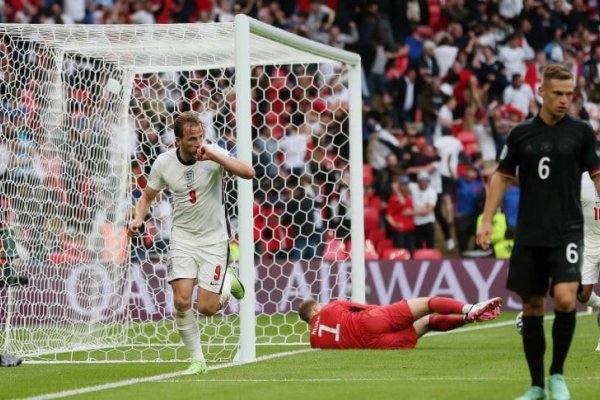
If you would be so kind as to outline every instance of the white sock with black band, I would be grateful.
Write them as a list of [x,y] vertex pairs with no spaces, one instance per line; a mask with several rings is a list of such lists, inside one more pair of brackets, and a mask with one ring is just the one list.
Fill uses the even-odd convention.
[[200,333],[196,317],[193,310],[191,308],[183,312],[176,311],[175,316],[176,325],[179,333],[184,344],[189,351],[192,360],[204,360],[204,356],[200,340]]

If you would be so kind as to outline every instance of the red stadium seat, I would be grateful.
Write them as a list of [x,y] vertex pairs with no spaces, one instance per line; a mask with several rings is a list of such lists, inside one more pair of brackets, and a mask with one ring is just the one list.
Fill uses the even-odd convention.
[[388,239],[384,239],[376,243],[376,248],[377,252],[382,259],[385,251],[393,248],[393,244],[392,240]]
[[441,6],[438,1],[434,2],[432,0],[429,4],[428,8],[429,14],[429,26],[435,30],[439,30],[442,24],[441,11]]
[[365,255],[365,260],[378,260],[379,256],[373,244],[370,240],[366,240],[365,243],[365,247],[364,251]]
[[371,200],[370,207],[374,208],[378,210],[381,210],[381,204],[382,202],[380,198],[376,196],[374,196]]
[[410,253],[407,249],[393,248],[392,249],[388,249],[383,253],[383,257],[381,257],[385,260],[409,260],[411,257]]
[[417,29],[418,34],[423,38],[426,39],[430,39],[433,37],[434,31],[431,26],[425,25],[419,25]]
[[476,153],[477,153],[480,151],[478,143],[469,143],[464,146],[464,150],[463,151],[465,155],[470,157]]
[[365,208],[364,213],[364,228],[365,232],[369,232],[372,230],[379,228],[380,222],[379,210],[371,207]]
[[457,136],[459,132],[460,132],[463,130],[463,126],[462,122],[454,122],[451,129],[454,136]]
[[415,250],[413,255],[413,259],[428,259],[433,260],[442,259],[442,254],[440,250],[432,248],[425,248],[423,249],[419,249]]
[[463,177],[463,179],[466,175],[466,172],[469,167],[469,164],[466,164],[462,163],[457,165],[457,177]]
[[367,239],[371,240],[373,243],[377,243],[382,240],[387,239],[386,231],[382,228],[371,230],[367,236]]
[[366,187],[371,185],[373,181],[374,178],[372,166],[369,164],[364,164],[363,167],[363,185]]
[[463,145],[464,146],[468,145],[466,144],[476,143],[478,142],[477,137],[475,133],[470,131],[462,131],[457,134],[457,138]]

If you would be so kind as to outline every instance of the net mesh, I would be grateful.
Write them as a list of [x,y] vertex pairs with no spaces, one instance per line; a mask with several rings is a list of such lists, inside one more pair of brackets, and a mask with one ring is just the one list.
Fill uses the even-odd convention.
[[[177,361],[189,358],[174,328],[172,292],[165,279],[172,214],[169,191],[163,192],[152,207],[152,215],[138,236],[128,240],[125,230],[155,158],[175,144],[171,123],[179,111],[197,111],[205,128],[206,139],[236,154],[236,112],[233,27],[229,24],[157,26],[0,26],[1,118],[2,201],[0,299],[0,350],[43,360]],[[304,297],[317,297],[322,301],[349,296],[350,195],[348,177],[348,93],[345,66],[251,35],[253,163],[257,173],[254,183],[254,230],[256,281],[257,344],[306,344],[306,325],[293,312]],[[239,338],[239,304],[233,300],[217,317],[199,317],[205,354],[213,362],[233,359]],[[228,176],[225,181],[226,205],[232,223],[231,262],[236,265],[237,180]]]

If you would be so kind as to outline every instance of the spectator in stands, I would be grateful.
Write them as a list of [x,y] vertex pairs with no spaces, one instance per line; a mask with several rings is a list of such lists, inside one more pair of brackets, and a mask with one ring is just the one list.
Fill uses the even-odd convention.
[[323,0],[310,0],[310,7],[307,19],[306,20],[306,27],[309,32],[328,31],[334,23],[336,14],[334,9],[330,8]]
[[[453,136],[450,129],[444,128],[442,132],[442,136],[434,140],[434,144],[440,157],[439,171],[441,175],[442,185],[441,204],[448,225],[452,227],[454,223],[454,210],[455,182],[457,175],[457,171],[460,153],[464,150],[462,143],[457,138]],[[449,250],[454,248],[454,243],[451,237],[446,237],[446,243]]]
[[293,249],[290,254],[291,258],[309,260],[318,254],[317,250],[321,242],[321,236],[317,228],[314,214],[315,204],[314,198],[310,197],[302,185],[298,185],[293,191],[293,197],[285,204],[285,212],[283,220],[285,225],[290,224],[293,230]]
[[351,223],[350,204],[350,189],[349,191],[350,176],[349,171],[345,170],[342,174],[341,179],[337,182],[333,191],[334,197],[329,202],[329,212],[331,216],[329,223],[329,229],[334,231],[338,239],[348,240],[350,236]]
[[426,77],[420,86],[418,100],[418,108],[421,112],[421,116],[423,125],[423,132],[428,143],[433,144],[433,138],[437,123],[438,113],[444,102],[445,96],[441,89],[441,80],[437,77]]
[[482,209],[485,196],[485,191],[482,183],[473,165],[468,165],[465,170],[464,176],[459,176],[456,181],[456,214],[454,220],[459,252],[462,253],[469,249],[470,240],[476,233],[477,219]]
[[264,125],[259,128],[259,134],[253,143],[254,152],[257,156],[256,158],[258,162],[257,178],[260,179],[264,177],[269,178],[273,178],[277,176],[279,172],[279,168],[277,163],[278,143],[276,139],[271,136],[271,129],[269,125]]
[[[423,48],[424,40],[419,32],[418,25],[414,24],[410,24],[410,35],[407,36],[404,41],[404,45],[408,47],[408,56],[410,64],[416,63],[423,53]],[[419,77],[421,77],[419,70]]]
[[505,65],[495,56],[494,51],[491,46],[484,46],[481,51],[483,58],[478,74],[478,78],[479,82],[487,93],[489,101],[502,101],[503,92],[508,83],[505,73]]
[[523,77],[519,74],[513,74],[511,85],[507,86],[504,91],[503,98],[505,105],[511,105],[521,111],[522,115],[527,116],[531,113],[536,115],[536,106],[533,92],[530,86],[523,83]]
[[596,45],[592,53],[593,55],[591,59],[587,61],[584,65],[584,75],[586,79],[586,89],[589,101],[593,102],[598,103],[600,102],[600,45]]
[[476,120],[473,127],[473,131],[477,137],[477,141],[478,147],[481,153],[483,164],[484,162],[484,169],[495,165],[496,155],[496,146],[490,125],[489,119],[484,109],[479,109],[476,114]]
[[527,58],[526,52],[523,48],[518,46],[518,41],[519,39],[517,35],[513,35],[509,37],[507,45],[500,48],[499,53],[499,60],[505,65],[506,69],[505,75],[507,79],[511,79],[515,74],[519,74],[520,76],[524,76],[526,72],[526,67],[525,62]]
[[401,49],[394,49],[391,43],[385,42],[384,32],[378,31],[373,38],[368,50],[365,54],[367,58],[366,63],[370,67],[366,72],[367,82],[369,91],[372,96],[377,95],[381,96],[385,94],[389,91],[388,83],[386,75],[386,68],[389,62],[399,56],[403,53]]
[[299,127],[289,124],[286,130],[286,135],[279,141],[279,149],[283,157],[283,166],[287,173],[295,177],[296,179],[304,174],[305,170],[305,160],[307,156],[308,148],[308,141],[311,135],[309,125],[303,124]]
[[469,11],[465,4],[465,0],[448,0],[443,10],[442,14],[448,18],[450,22],[458,23],[462,25],[466,25],[467,20],[469,16]]
[[427,76],[436,77],[440,77],[440,69],[435,56],[435,50],[436,46],[435,42],[430,40],[426,40],[423,45],[423,52],[417,61],[417,66],[420,79],[424,81]]
[[[507,229],[506,215],[500,210],[494,214],[492,221],[492,233],[490,239],[491,251],[496,258],[505,259],[509,259],[514,245],[514,231]],[[477,231],[479,231],[482,222],[483,214],[480,214],[477,220]]]
[[392,191],[391,185],[393,181],[401,175],[402,170],[397,157],[395,153],[390,153],[386,158],[387,163],[385,168],[377,171],[373,183],[373,187],[377,195],[382,201],[386,202]]
[[355,21],[351,21],[348,23],[349,33],[342,32],[339,26],[333,25],[328,31],[319,31],[309,32],[312,39],[329,45],[338,48],[343,49],[358,42],[359,36]]
[[397,137],[392,132],[392,121],[390,117],[386,115],[379,118],[379,121],[373,118],[368,122],[373,125],[371,134],[369,134],[367,147],[368,159],[374,171],[378,171],[385,168],[388,164],[387,158],[389,154],[395,154],[398,158],[400,142]]
[[47,15],[42,14],[40,18],[40,23],[51,24],[75,24],[71,16],[63,12],[61,4],[57,3],[52,4],[50,8],[50,13]]
[[520,195],[520,189],[517,183],[518,182],[510,181],[504,194],[502,204],[502,210],[506,217],[506,223],[508,228],[514,232],[516,231],[517,222],[518,216],[518,207]]
[[435,248],[434,237],[434,229],[435,215],[434,210],[437,199],[437,195],[434,190],[430,185],[430,176],[427,172],[422,172],[417,175],[417,183],[411,183],[409,184],[414,210],[415,236],[415,245],[417,249],[422,248]]
[[453,113],[456,107],[456,100],[453,95],[454,91],[451,85],[447,83],[441,85],[440,89],[444,96],[443,99],[443,104],[440,108],[437,117],[435,130],[433,136],[433,144],[440,137],[442,136],[442,130],[447,129],[451,131],[455,122],[460,124],[460,120],[455,121]]
[[398,110],[400,116],[399,121],[403,127],[406,123],[414,122],[417,105],[419,101],[419,96],[417,90],[417,75],[416,71],[413,67],[409,67],[406,71],[404,76],[393,80],[390,84],[390,88],[391,94],[394,98],[395,109]]
[[491,131],[496,144],[497,158],[498,159],[503,148],[506,142],[511,129],[518,123],[517,119],[521,119],[522,115],[519,110],[517,110],[520,115],[515,115],[504,108],[499,103],[495,103],[490,104],[489,118]]
[[414,233],[415,229],[414,218],[414,212],[409,184],[411,179],[405,174],[398,180],[392,183],[392,193],[389,197],[386,212],[386,219],[389,229],[389,236],[392,240],[395,248],[401,248],[409,250],[413,254],[415,247]]
[[[395,42],[390,22],[388,18],[384,13],[380,12],[379,2],[375,0],[369,0],[364,11],[361,15],[360,22],[358,27],[359,31],[359,48],[361,55],[364,55],[363,51],[368,49],[376,35],[379,35],[382,44],[389,45]],[[365,69],[368,70],[367,63],[364,56],[363,59]]]
[[553,39],[551,42],[547,43],[544,49],[547,58],[550,62],[561,63],[564,61],[565,44],[563,40],[566,38],[567,33],[561,28],[556,28],[553,33]]
[[437,45],[434,49],[434,53],[435,59],[440,68],[440,72],[439,76],[444,77],[447,73],[450,68],[453,64],[457,56],[459,51],[458,47],[453,44],[451,35],[444,35],[439,41]]
[[230,0],[216,0],[214,5],[212,13],[214,22],[233,22],[235,17],[230,6]]

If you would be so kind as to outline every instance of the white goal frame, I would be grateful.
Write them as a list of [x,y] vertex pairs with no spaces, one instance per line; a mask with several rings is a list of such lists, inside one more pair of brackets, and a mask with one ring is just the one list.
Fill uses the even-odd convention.
[[[240,14],[233,23],[150,25],[60,25],[0,24],[0,32],[19,43],[28,44],[17,52],[39,47],[48,55],[44,67],[44,105],[37,114],[40,129],[46,137],[56,141],[64,136],[62,116],[68,112],[65,92],[69,86],[62,81],[63,65],[76,58],[102,60],[102,67],[113,74],[104,88],[110,93],[110,116],[98,113],[101,118],[112,122],[109,148],[115,150],[108,157],[115,167],[111,172],[114,182],[107,180],[106,185],[112,184],[111,193],[127,193],[127,200],[131,200],[129,157],[126,145],[129,133],[130,104],[136,89],[136,75],[218,70],[235,69],[235,139],[238,159],[253,163],[253,109],[252,88],[254,67],[290,65],[311,65],[320,68],[320,64],[344,64],[334,73],[339,77],[343,75],[348,101],[344,116],[344,173],[349,172],[350,210],[350,237],[343,235],[353,243],[349,257],[346,252],[342,263],[344,273],[336,289],[341,297],[348,298],[346,268],[351,267],[351,299],[357,302],[365,302],[364,218],[362,104],[362,69],[359,55],[301,37]],[[261,292],[256,292],[263,263],[255,265],[254,216],[255,189],[252,180],[237,179],[237,231],[239,247],[239,276],[247,292],[239,304],[239,342],[229,344],[238,351],[235,361],[242,363],[255,361],[257,342],[261,343],[259,311]],[[65,353],[86,352],[113,346],[113,337],[123,334],[95,330],[86,337],[94,335],[92,345],[84,341],[73,344],[59,335],[60,345],[50,341],[40,347],[37,342],[30,349],[28,340],[22,340],[25,346],[10,348],[10,344],[19,342],[18,334],[10,333],[19,317],[18,294],[28,288],[6,287],[6,325],[0,319],[0,351],[5,348],[24,353],[25,357]],[[123,228],[129,219],[126,209],[115,208],[115,227]],[[106,262],[131,267],[132,257],[120,242],[125,259]],[[130,269],[115,270],[114,281],[125,282]],[[88,355],[87,361],[111,362],[108,358],[102,359]],[[304,323],[298,321],[299,325],[299,337],[306,333]],[[61,294],[67,296],[78,291],[61,288]],[[23,74],[13,82],[25,82],[30,76]],[[312,282],[323,282],[327,279],[318,274]],[[79,323],[87,330],[91,325],[84,319]],[[18,266],[27,267],[26,257],[22,257]],[[62,282],[69,282],[63,275],[55,275]],[[25,311],[24,316],[43,315]],[[301,299],[298,294],[293,294],[297,305]],[[310,263],[314,260],[308,256],[302,262]],[[98,314],[89,317],[103,322]],[[119,291],[114,299],[125,297]],[[44,330],[45,324],[37,324],[38,329]],[[63,261],[68,266],[79,262]],[[98,337],[105,338],[105,342],[94,340]],[[83,337],[76,331],[75,338]],[[36,215],[44,215],[41,209]],[[163,359],[171,360],[170,354]]]

